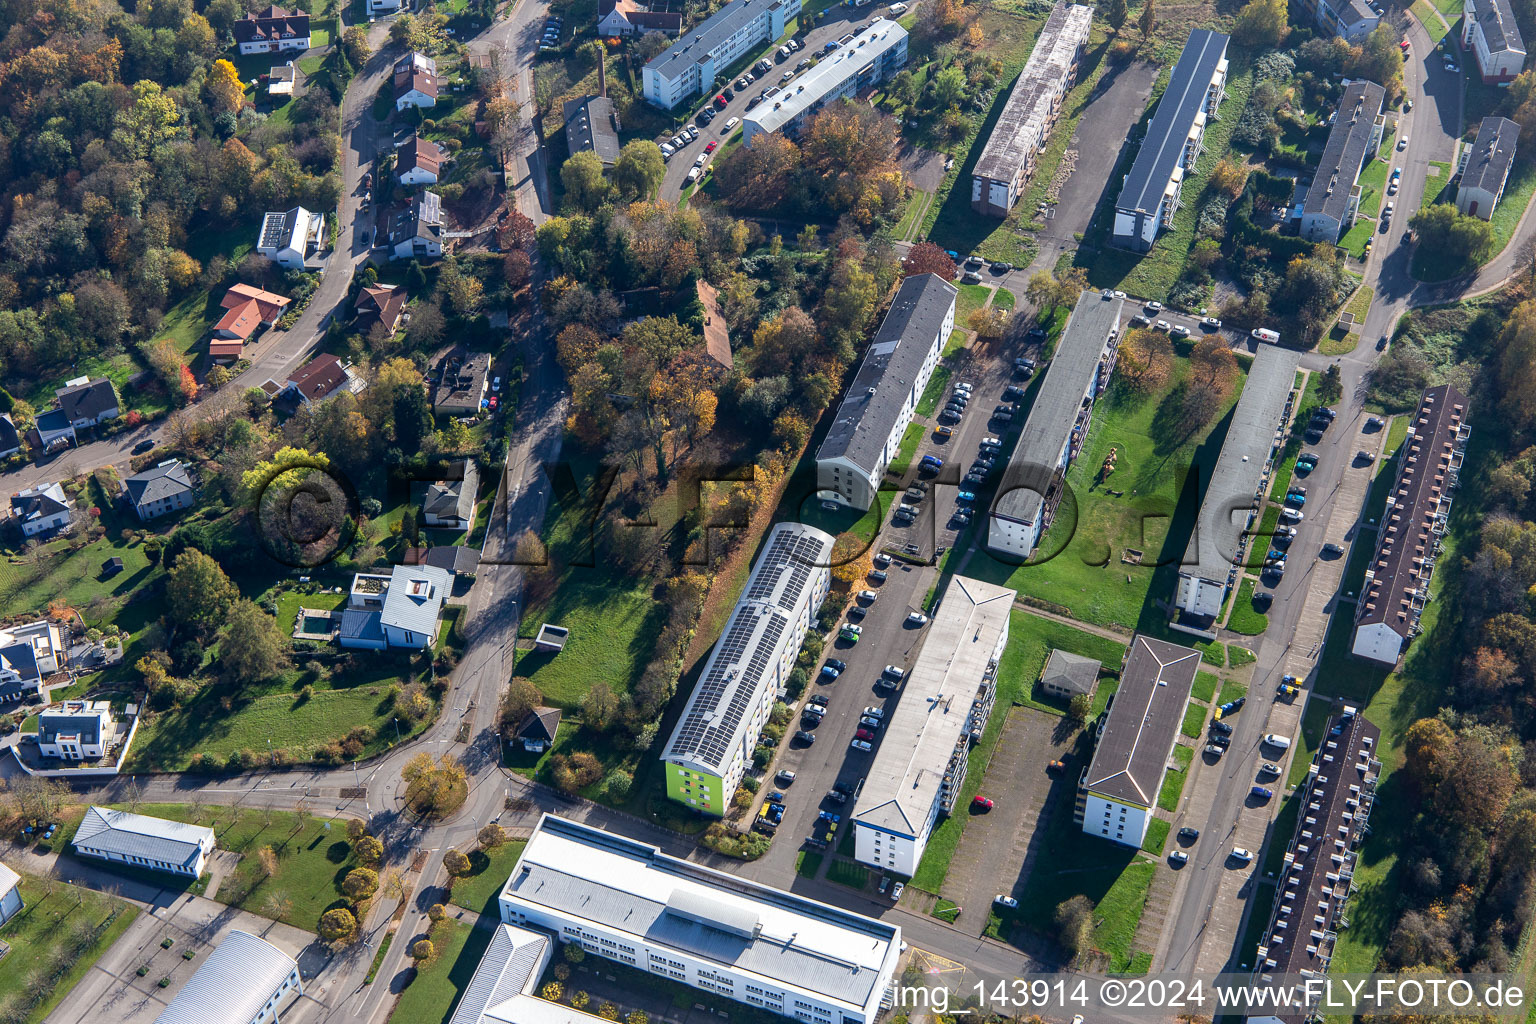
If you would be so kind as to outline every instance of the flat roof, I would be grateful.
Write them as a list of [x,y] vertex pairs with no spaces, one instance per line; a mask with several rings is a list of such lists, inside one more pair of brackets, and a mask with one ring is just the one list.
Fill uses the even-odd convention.
[[1517,123],[1504,117],[1490,116],[1482,119],[1477,136],[1464,168],[1460,185],[1461,189],[1476,188],[1497,196],[1505,184],[1516,152],[1520,129]]
[[834,537],[820,530],[800,523],[781,523],[774,528],[721,637],[716,643],[666,747],[663,759],[705,766],[719,774],[732,751],[739,747],[749,722],[748,711],[755,706],[786,645],[799,645],[803,634],[792,614],[812,584],[814,574],[830,565]]
[[995,584],[955,575],[945,590],[917,659],[908,674],[902,696],[887,721],[884,734],[857,801],[851,820],[889,832],[917,837],[925,826],[957,745],[967,728],[973,702],[1007,629],[1016,591]]
[[1263,474],[1274,446],[1281,440],[1279,430],[1287,401],[1294,387],[1299,352],[1272,345],[1260,345],[1233,414],[1200,508],[1196,529],[1190,540],[1180,574],[1224,585],[1237,560],[1249,513],[1261,508]]
[[1172,71],[1170,81],[1157,106],[1135,160],[1126,178],[1117,203],[1117,208],[1150,212],[1158,208],[1168,183],[1179,163],[1191,127],[1202,109],[1211,80],[1225,56],[1229,36],[1204,29],[1194,29],[1191,33],[1178,61]]
[[861,1012],[883,997],[882,978],[900,952],[900,927],[668,855],[655,846],[545,813],[499,896],[503,904],[532,907],[609,931],[624,932],[653,947],[672,947],[774,986],[798,990]]
[[689,67],[706,59],[710,53],[755,19],[780,6],[783,0],[732,0],[713,15],[691,29],[683,32],[664,50],[645,65],[645,69],[665,79],[678,79]]
[[1060,3],[1055,5],[1038,35],[1030,56],[1015,82],[1011,93],[973,169],[973,176],[1000,181],[1011,181],[1028,160],[1031,153],[1039,149],[1052,123],[1056,98],[1062,93],[1080,47],[1089,37],[1093,7]]
[[156,1019],[155,1024],[246,1024],[255,1018],[295,969],[297,963],[280,949],[255,935],[234,929],[219,944]]
[[[1271,917],[1260,946],[1263,950],[1260,975],[1324,974],[1329,967],[1316,933],[1334,931],[1350,887],[1347,882],[1336,883],[1327,876],[1339,873],[1342,860],[1355,857],[1350,845],[1363,834],[1379,770],[1376,752],[1381,730],[1348,705],[1328,721],[1322,745],[1316,753],[1306,785],[1298,790],[1306,809],[1299,817],[1284,863]],[[1305,1014],[1282,1018],[1300,1021]]]
[[1364,80],[1355,80],[1346,85],[1312,185],[1303,203],[1303,213],[1326,216],[1342,224],[1346,216],[1351,192],[1367,157],[1377,118],[1380,114],[1385,97],[1383,87]]
[[991,514],[1030,523],[1039,511],[1057,468],[1057,456],[1068,440],[1082,410],[1084,396],[1092,383],[1111,332],[1117,330],[1124,300],[1095,291],[1083,291],[1060,338],[1010,460]]
[[1452,464],[1460,458],[1458,434],[1468,418],[1468,398],[1449,384],[1426,389],[1398,455],[1398,474],[1377,531],[1378,547],[1357,605],[1357,625],[1384,624],[1406,639],[1419,617],[1412,606],[1424,572],[1424,559],[1432,556],[1437,540],[1432,535],[1436,516],[1449,508]]
[[1169,755],[1181,727],[1201,658],[1198,650],[1139,635],[1133,641],[1121,673],[1121,679],[1083,783],[1089,791],[1122,803],[1149,808],[1156,802]]
[[909,33],[894,20],[886,20],[861,31],[855,40],[823,56],[816,65],[797,76],[756,108],[764,113],[746,115],[746,120],[753,121],[762,131],[775,132],[810,107],[822,101],[825,96],[906,40]]
[[911,393],[940,328],[955,306],[958,290],[955,285],[932,273],[909,276],[903,281],[840,404],[833,423],[816,454],[817,461],[843,457],[871,474],[879,467],[881,454]]

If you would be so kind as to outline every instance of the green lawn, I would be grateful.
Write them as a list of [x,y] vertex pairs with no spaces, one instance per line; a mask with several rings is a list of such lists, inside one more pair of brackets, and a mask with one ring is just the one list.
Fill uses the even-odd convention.
[[1194,753],[1193,748],[1180,745],[1175,747],[1175,753],[1185,765],[1183,769],[1167,771],[1158,797],[1158,807],[1171,813],[1177,812],[1179,802],[1188,774],[1188,766]]
[[[1188,360],[1180,355],[1166,389],[1143,399],[1126,399],[1113,389],[1099,400],[1083,450],[1067,474],[1068,488],[1055,518],[1030,562],[1022,566],[1005,563],[980,550],[973,554],[966,574],[1007,586],[1062,609],[1081,621],[1144,631],[1161,629],[1163,616],[1148,597],[1165,595],[1175,590],[1178,565],[1186,550],[1198,508],[1199,480],[1207,478],[1226,433],[1226,409],[1190,430],[1177,424],[1181,386],[1188,373]],[[1117,450],[1116,470],[1106,481],[1097,480],[1111,447]],[[1131,548],[1142,552],[1141,565],[1127,564],[1121,560]],[[1229,400],[1234,403],[1242,385],[1238,380]]]
[[1339,245],[1349,251],[1352,256],[1357,259],[1364,259],[1364,247],[1373,237],[1377,227],[1375,222],[1367,220],[1359,220],[1340,238]]
[[948,359],[956,353],[965,348],[968,336],[966,330],[957,328],[952,331],[941,352],[941,359]]
[[1245,684],[1234,680],[1228,680],[1223,683],[1217,703],[1223,705],[1242,697],[1246,696],[1248,688]]
[[853,861],[839,858],[835,858],[829,863],[826,873],[826,878],[830,881],[856,889],[862,890],[867,887],[869,872],[867,868]]
[[1011,311],[1016,308],[1016,297],[1012,292],[1005,288],[998,287],[994,293],[992,301],[992,308],[1003,309]]
[[1446,36],[1449,30],[1447,24],[1437,17],[1435,7],[1425,0],[1414,0],[1410,10],[1416,16],[1432,39],[1437,44]]
[[1255,636],[1264,632],[1268,625],[1268,618],[1266,613],[1259,611],[1254,602],[1256,581],[1249,577],[1244,577],[1240,585],[1227,626],[1234,632],[1249,636]]
[[400,1024],[446,1024],[459,998],[467,987],[494,934],[495,918],[483,919],[484,927],[474,927],[462,921],[447,918],[433,927],[430,933],[436,953],[420,970],[407,968],[413,975],[388,1020]]
[[824,858],[820,852],[802,850],[797,854],[796,871],[799,876],[807,878],[814,878],[819,871]]
[[[1124,655],[1124,646],[1016,608],[1011,611],[1009,641],[999,662],[997,703],[980,742],[971,750],[968,772],[956,807],[966,807],[984,783],[984,770],[1000,738],[1011,705],[1017,703],[1039,706],[1036,700],[1027,697],[1037,682],[1049,651],[1053,647],[1101,660],[1108,667],[1118,668]],[[944,817],[935,827],[911,885],[938,896],[969,815],[964,813]],[[1110,688],[1101,682],[1099,699],[1106,699]],[[1061,715],[1065,708],[1047,709]]]
[[478,849],[466,850],[471,863],[471,874],[453,880],[452,903],[476,913],[496,916],[495,902],[526,845],[526,841],[518,840],[509,842],[487,853]]
[[[312,932],[323,911],[346,901],[337,887],[346,873],[356,866],[342,821],[288,812],[214,806],[195,807],[187,804],[113,804],[118,808],[165,819],[202,824],[214,829],[218,848],[241,855],[237,870],[223,881],[218,892],[208,895],[220,902]],[[269,845],[277,856],[277,873],[267,878],[256,853]]]
[[1495,239],[1493,256],[1507,246],[1536,189],[1536,164],[1528,160],[1517,160],[1510,173],[1503,195],[1495,209],[1491,221]]
[[1172,824],[1166,820],[1158,818],[1154,818],[1149,821],[1146,835],[1141,845],[1142,851],[1158,856],[1162,854]]
[[897,453],[889,467],[889,471],[899,477],[904,477],[910,468],[911,461],[913,457],[925,431],[923,425],[915,422],[908,425],[905,431]]
[[961,284],[956,308],[955,323],[963,327],[968,327],[971,314],[983,308],[987,305],[992,289],[983,284]]
[[949,364],[941,360],[933,371],[915,410],[917,417],[931,418],[944,395],[953,371]]
[[1191,738],[1197,738],[1201,735],[1207,708],[1197,702],[1191,701],[1187,706],[1181,729],[1184,735]]
[[1196,699],[1208,703],[1213,700],[1220,679],[1213,673],[1201,669],[1197,674],[1192,690],[1192,696]]
[[58,881],[23,875],[20,889],[25,908],[0,928],[0,942],[10,945],[10,951],[0,962],[0,1009],[26,1010],[13,1019],[39,1023],[86,974],[138,915],[138,907],[111,896]]

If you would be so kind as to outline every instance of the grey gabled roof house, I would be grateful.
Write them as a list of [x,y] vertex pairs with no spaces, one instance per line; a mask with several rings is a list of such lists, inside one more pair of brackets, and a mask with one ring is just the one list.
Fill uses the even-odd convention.
[[141,520],[147,520],[177,509],[190,506],[193,501],[194,487],[188,468],[178,460],[172,459],[124,480],[129,500]]

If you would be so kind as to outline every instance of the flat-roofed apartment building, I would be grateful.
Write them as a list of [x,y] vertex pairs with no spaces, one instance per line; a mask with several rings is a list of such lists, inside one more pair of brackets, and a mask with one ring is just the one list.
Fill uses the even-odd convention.
[[806,119],[828,104],[853,96],[890,78],[907,63],[909,33],[894,20],[885,20],[858,30],[854,39],[836,50],[824,54],[819,62],[780,87],[770,90],[764,100],[743,116],[743,142],[750,147],[758,134],[780,131],[792,138],[797,136]]
[[1117,353],[1115,341],[1124,301],[1107,292],[1084,291],[1080,297],[1061,336],[1008,465],[989,516],[987,546],[991,551],[1025,560],[1033,552],[1059,505],[1065,473],[1079,452],[1090,423],[1094,400],[1106,389]]
[[718,75],[755,47],[773,42],[784,34],[787,23],[801,11],[801,0],[733,0],[695,27],[682,33],[664,50],[645,65],[642,72],[643,96],[654,105],[670,111],[685,99],[711,89]]
[[781,523],[772,529],[721,638],[714,647],[663,754],[668,797],[706,814],[722,815],[739,784],[760,733],[783,689],[806,631],[829,590],[833,538],[823,531],[797,523]]
[[[1298,789],[1302,808],[1283,860],[1269,922],[1257,949],[1255,980],[1267,985],[1279,978],[1319,978],[1327,973],[1350,896],[1359,847],[1367,832],[1381,766],[1377,753],[1381,731],[1354,707],[1345,704],[1328,722],[1323,741],[1314,755],[1306,780]],[[1248,1015],[1248,1021],[1266,1024],[1297,1024],[1314,1018],[1301,999],[1295,1013],[1284,1015]]]
[[1468,398],[1449,384],[1425,390],[1398,454],[1397,476],[1377,531],[1377,548],[1357,604],[1352,654],[1389,666],[1395,665],[1406,644],[1420,632],[1420,616],[1430,595],[1429,588],[1444,535],[1470,432]]
[[1062,2],[1053,7],[973,170],[971,205],[976,212],[1005,218],[1022,194],[1035,168],[1036,158],[1045,147],[1067,93],[1072,88],[1091,27],[1092,7]]
[[1228,61],[1226,54],[1229,36],[1203,29],[1193,29],[1173,71],[1117,201],[1111,238],[1112,245],[1138,252],[1149,252],[1160,230],[1170,226],[1179,207],[1181,187],[1203,150],[1203,136],[1208,122],[1216,117],[1227,77]]
[[1311,15],[1315,23],[1331,34],[1340,37],[1353,44],[1360,44],[1379,25],[1382,10],[1367,0],[1299,0],[1300,9]]
[[1385,93],[1381,86],[1365,80],[1355,80],[1346,85],[1321,159],[1302,204],[1299,233],[1309,241],[1335,244],[1355,222],[1361,196],[1358,180],[1364,166],[1377,152],[1383,135],[1385,119],[1382,113]]
[[1292,350],[1260,344],[1205,491],[1196,526],[1179,571],[1176,605],[1180,611],[1195,618],[1214,619],[1219,616],[1228,592],[1240,571],[1245,533],[1262,510],[1273,457],[1285,438],[1281,427],[1290,414],[1295,397],[1295,377],[1300,354]]
[[498,898],[502,924],[548,930],[565,943],[578,943],[586,952],[810,1024],[871,1024],[881,1011],[902,946],[900,927],[667,855],[654,846],[545,813]]
[[1086,833],[1139,849],[1153,814],[1172,751],[1180,732],[1201,657],[1197,650],[1140,635],[1134,637],[1121,670],[1121,682],[1108,711],[1099,722],[1093,759],[1080,777],[1074,818]]
[[1506,85],[1522,72],[1527,52],[1509,0],[1463,0],[1463,20],[1462,49],[1472,49],[1483,83]]
[[818,497],[866,510],[872,506],[887,466],[898,450],[905,431],[954,326],[958,288],[934,273],[908,276],[901,285],[836,413],[835,419],[816,455]]
[[982,735],[995,700],[997,666],[1009,636],[1009,618],[1016,591],[963,576],[952,577],[932,618],[922,650],[908,674],[902,697],[888,719],[882,740],[850,816],[855,830],[855,859],[904,877],[914,874],[939,815],[953,813],[965,780],[970,747]]
[[1490,220],[1506,184],[1513,162],[1520,132],[1520,125],[1504,117],[1491,116],[1482,119],[1474,146],[1463,151],[1456,205],[1460,213]]

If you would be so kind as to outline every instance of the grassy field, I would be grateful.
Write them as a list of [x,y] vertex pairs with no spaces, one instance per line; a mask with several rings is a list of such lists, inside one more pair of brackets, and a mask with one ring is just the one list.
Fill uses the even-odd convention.
[[1528,160],[1517,160],[1509,175],[1502,198],[1495,208],[1491,221],[1495,238],[1494,251],[1490,259],[1508,245],[1536,189],[1536,164]]
[[961,284],[959,287],[960,293],[957,299],[955,323],[962,326],[968,325],[971,314],[985,307],[991,295],[992,289],[985,284]]
[[1197,738],[1201,735],[1207,708],[1201,704],[1191,701],[1187,706],[1181,729],[1183,735],[1192,738]]
[[[1124,646],[1016,608],[1011,611],[1009,640],[999,665],[997,703],[980,742],[971,751],[968,772],[957,807],[967,806],[984,782],[984,770],[1000,738],[1012,703],[1037,704],[1025,696],[1033,690],[1050,649],[1057,648],[1101,660],[1107,666],[1118,667],[1124,655]],[[911,885],[935,895],[939,894],[969,815],[962,813],[944,818],[934,829]],[[1101,683],[1100,698],[1105,699],[1111,690]],[[1053,713],[1062,714],[1059,702]]]
[[452,903],[475,913],[495,915],[495,902],[502,887],[510,876],[517,861],[526,845],[525,841],[520,840],[507,843],[488,854],[478,849],[468,852],[472,873],[454,880],[452,895]]
[[905,430],[896,455],[889,467],[889,471],[899,477],[905,476],[909,469],[913,457],[925,431],[923,425],[911,422]]
[[1142,851],[1158,856],[1162,854],[1172,824],[1166,820],[1158,818],[1152,818],[1148,823],[1147,832],[1141,845]]
[[1197,674],[1192,690],[1192,696],[1196,699],[1208,703],[1213,700],[1218,685],[1220,681],[1218,676],[1211,672],[1200,670]]
[[139,914],[138,907],[110,896],[58,881],[23,876],[20,886],[24,909],[0,928],[0,940],[11,947],[0,963],[0,1008],[30,1006],[29,1012],[14,1019],[39,1023],[85,975]]
[[[1188,372],[1187,360],[1180,358],[1165,390],[1141,400],[1122,400],[1113,391],[1100,400],[1081,454],[1067,474],[1068,488],[1055,519],[1030,562],[1022,566],[1008,565],[978,551],[966,568],[969,575],[999,583],[1062,608],[1081,621],[1130,629],[1161,629],[1161,614],[1148,600],[1149,593],[1170,593],[1199,508],[1198,480],[1208,474],[1225,435],[1227,418],[1225,409],[1207,423],[1181,433],[1176,423],[1181,384]],[[1102,483],[1096,478],[1111,447],[1117,450],[1116,472]],[[1128,548],[1144,552],[1141,565],[1123,564],[1122,557]],[[1240,390],[1240,380],[1231,393],[1233,403]]]
[[1267,614],[1259,610],[1255,604],[1255,581],[1249,577],[1244,577],[1237,593],[1234,606],[1228,620],[1227,627],[1233,631],[1244,635],[1255,636],[1264,632],[1269,624]]
[[807,878],[815,878],[824,860],[823,854],[813,851],[801,851],[797,854],[796,871],[799,876]]
[[487,920],[486,926],[477,928],[458,920],[446,919],[432,928],[430,935],[435,948],[435,956],[416,971],[388,1019],[399,1024],[446,1024],[458,1000],[467,987],[494,934],[493,919]]

